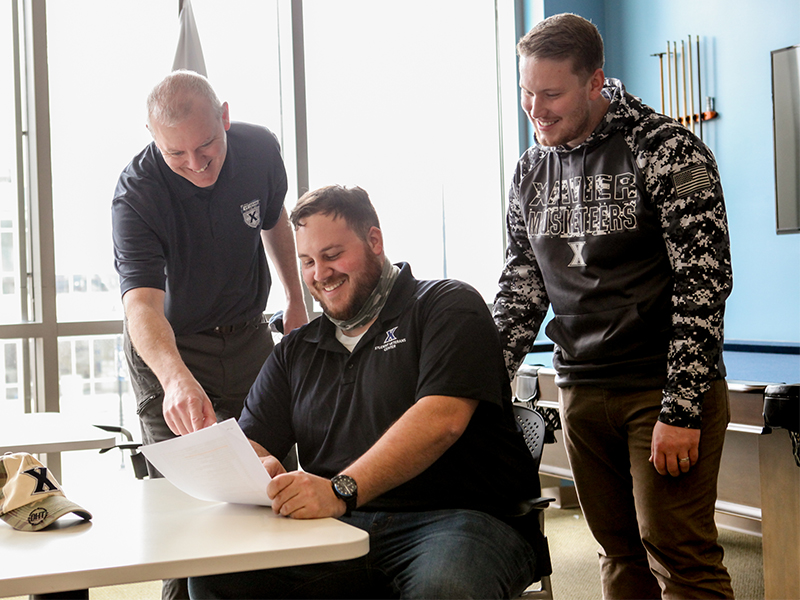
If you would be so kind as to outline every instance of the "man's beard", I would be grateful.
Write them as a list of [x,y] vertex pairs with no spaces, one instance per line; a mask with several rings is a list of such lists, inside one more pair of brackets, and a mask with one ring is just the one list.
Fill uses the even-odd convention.
[[[337,310],[327,306],[321,296],[315,289],[312,294],[319,303],[327,316],[340,321],[348,321],[357,315],[377,286],[381,276],[383,267],[383,260],[365,248],[365,253],[367,260],[364,272],[355,277],[351,275],[349,278],[352,289],[350,300],[346,306]],[[325,282],[317,282],[314,287],[324,287]]]
[[568,123],[569,128],[557,134],[542,134],[536,131],[537,141],[543,146],[549,147],[566,146],[578,139],[586,139],[591,132],[590,126],[591,120],[591,116],[588,110],[580,115],[580,119],[576,124],[572,118]]

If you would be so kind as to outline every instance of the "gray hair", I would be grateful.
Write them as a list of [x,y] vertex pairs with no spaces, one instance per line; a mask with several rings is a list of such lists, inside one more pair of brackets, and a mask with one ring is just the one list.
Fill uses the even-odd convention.
[[192,113],[196,99],[206,99],[217,116],[221,117],[223,113],[223,106],[208,80],[203,76],[193,71],[185,70],[178,70],[172,72],[153,88],[147,99],[147,122],[152,131],[153,122],[168,127],[176,126]]

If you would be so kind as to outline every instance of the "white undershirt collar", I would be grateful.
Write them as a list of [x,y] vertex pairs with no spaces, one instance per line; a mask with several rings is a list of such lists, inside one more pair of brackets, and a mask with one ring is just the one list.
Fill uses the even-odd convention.
[[360,334],[355,336],[350,336],[345,334],[343,330],[337,327],[335,335],[337,340],[341,342],[351,354],[359,342],[366,332],[366,330]]

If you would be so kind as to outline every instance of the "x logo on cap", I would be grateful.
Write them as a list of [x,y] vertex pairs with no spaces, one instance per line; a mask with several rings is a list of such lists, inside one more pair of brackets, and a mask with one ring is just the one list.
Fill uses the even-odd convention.
[[46,493],[54,491],[58,491],[58,487],[53,482],[49,480],[47,469],[46,467],[35,467],[25,471],[23,473],[32,477],[36,480],[36,487],[33,494],[37,494]]

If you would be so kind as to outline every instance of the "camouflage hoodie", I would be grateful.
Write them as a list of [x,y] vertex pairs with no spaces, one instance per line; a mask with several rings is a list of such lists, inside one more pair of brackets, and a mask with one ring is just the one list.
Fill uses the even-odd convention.
[[558,385],[589,384],[607,388],[664,389],[660,420],[673,425],[700,428],[701,397],[713,380],[724,376],[722,349],[724,303],[733,286],[726,213],[717,167],[712,153],[695,135],[674,120],[658,114],[626,91],[620,81],[606,78],[603,94],[611,102],[606,115],[592,134],[577,148],[532,146],[520,157],[509,194],[507,256],[493,313],[503,341],[507,369],[514,374],[533,343],[550,305],[555,315],[545,331],[555,343],[554,363]]

